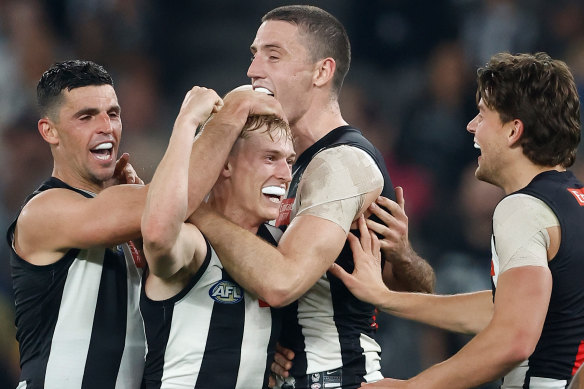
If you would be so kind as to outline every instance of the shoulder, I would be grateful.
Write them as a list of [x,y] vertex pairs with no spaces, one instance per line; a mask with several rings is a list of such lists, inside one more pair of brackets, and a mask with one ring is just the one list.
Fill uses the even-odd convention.
[[502,199],[496,207],[493,218],[494,224],[507,220],[514,217],[535,222],[540,222],[544,224],[550,224],[557,225],[558,223],[557,218],[552,209],[543,201],[531,195],[519,193],[521,194],[513,194]]

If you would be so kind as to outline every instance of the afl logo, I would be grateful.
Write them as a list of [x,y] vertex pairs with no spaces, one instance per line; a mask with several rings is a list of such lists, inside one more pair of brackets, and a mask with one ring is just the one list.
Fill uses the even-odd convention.
[[233,282],[225,280],[220,280],[211,286],[209,290],[209,294],[211,298],[215,301],[219,303],[226,304],[235,304],[239,302],[243,299],[243,292],[240,286]]

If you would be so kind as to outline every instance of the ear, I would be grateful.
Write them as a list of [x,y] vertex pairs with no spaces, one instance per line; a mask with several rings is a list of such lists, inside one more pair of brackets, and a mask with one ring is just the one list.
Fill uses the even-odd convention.
[[53,122],[49,118],[45,117],[38,121],[37,125],[39,133],[40,133],[44,140],[50,144],[54,144],[55,145],[59,143],[58,133]]
[[328,83],[333,77],[336,67],[336,63],[334,59],[328,56],[327,58],[317,61],[316,66],[314,73],[313,82],[316,86],[321,87]]
[[224,165],[221,171],[221,177],[228,178],[232,175],[232,164],[230,163],[230,159],[228,158],[224,164]]
[[509,146],[513,147],[519,145],[519,142],[523,134],[524,128],[523,122],[522,121],[518,119],[514,119],[509,123],[513,126],[509,129],[508,136],[508,142]]

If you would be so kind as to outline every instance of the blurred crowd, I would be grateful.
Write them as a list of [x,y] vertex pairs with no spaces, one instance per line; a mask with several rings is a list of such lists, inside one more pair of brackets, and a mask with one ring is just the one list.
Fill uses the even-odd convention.
[[[491,214],[502,194],[498,189],[474,179],[477,154],[465,125],[476,115],[474,72],[495,52],[548,52],[552,57],[564,60],[575,75],[581,98],[584,94],[584,3],[580,0],[383,0],[355,1],[199,0],[195,1],[113,0],[0,0],[0,224],[5,232],[25,198],[52,172],[51,152],[36,130],[35,87],[43,71],[56,61],[73,58],[88,59],[103,65],[112,74],[121,106],[124,133],[121,150],[130,153],[133,165],[144,180],[149,181],[162,154],[184,94],[194,85],[207,86],[222,94],[248,81],[249,49],[262,15],[276,6],[302,2],[319,6],[334,14],[346,27],[352,44],[352,64],[341,95],[341,110],[346,121],[359,128],[384,154],[394,185],[403,185],[410,224],[410,237],[416,249],[437,271],[437,293],[455,293],[489,288]],[[384,315],[379,316],[383,374],[404,379],[456,352],[469,339]],[[0,387],[16,387],[18,357],[12,308],[12,288],[5,239],[0,253]],[[572,170],[584,180],[584,145]]]

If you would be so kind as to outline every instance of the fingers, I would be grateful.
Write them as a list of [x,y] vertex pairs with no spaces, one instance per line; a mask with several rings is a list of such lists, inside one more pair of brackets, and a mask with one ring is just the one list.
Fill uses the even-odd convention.
[[396,199],[398,204],[403,211],[405,208],[405,200],[403,192],[403,188],[399,186],[398,185],[395,189]]
[[345,271],[342,267],[335,263],[334,262],[328,270],[331,274],[339,279],[344,283],[345,283],[349,282],[350,274]]
[[371,239],[372,244],[371,251],[374,256],[380,261],[381,261],[380,241],[375,233],[369,230],[369,234]]
[[282,356],[283,356],[290,361],[291,361],[294,359],[295,355],[294,351],[288,348],[281,346],[280,343],[277,343],[276,346],[276,352],[282,354]]
[[123,171],[129,160],[129,153],[123,153],[117,161],[116,164],[114,172],[114,177],[120,175]]
[[360,240],[361,246],[364,252],[369,253],[371,253],[371,240],[368,228],[367,227],[364,216],[363,214],[359,217],[358,222],[358,226],[360,233]]

